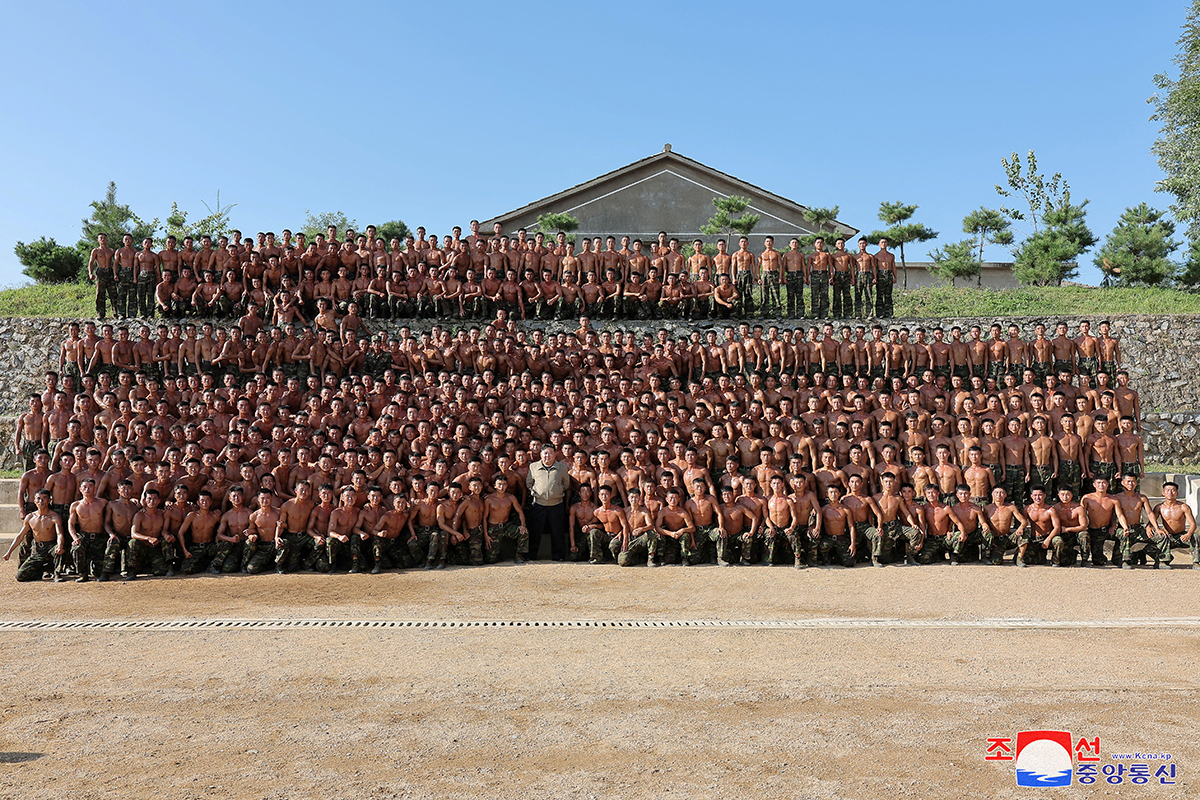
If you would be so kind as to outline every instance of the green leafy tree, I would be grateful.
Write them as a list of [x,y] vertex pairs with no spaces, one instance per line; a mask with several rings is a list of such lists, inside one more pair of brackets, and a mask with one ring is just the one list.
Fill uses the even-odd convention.
[[[982,207],[963,218],[963,231],[977,237],[978,249],[978,260],[982,266],[984,250],[988,244],[1011,245],[1014,239],[1013,234],[1009,229],[1012,223],[999,211]],[[976,285],[981,287],[982,272],[980,268]]]
[[1177,279],[1179,284],[1189,287],[1195,287],[1200,286],[1200,240],[1195,240],[1190,243],[1187,257],[1184,262],[1182,271]]
[[393,220],[376,226],[376,236],[382,239],[388,245],[393,238],[399,240],[402,244],[411,233],[407,224],[400,220]]
[[318,233],[325,235],[330,224],[335,227],[339,237],[348,229],[358,230],[357,222],[349,218],[341,211],[326,212],[314,215],[310,210],[306,210],[306,216],[301,229],[306,235],[307,241],[312,241]]
[[840,209],[838,205],[831,207],[817,207],[805,208],[802,213],[804,219],[817,230],[813,233],[796,237],[799,242],[800,250],[806,250],[812,248],[817,238],[828,238],[836,230],[835,225]]
[[59,245],[53,238],[42,237],[28,244],[18,241],[13,250],[23,267],[23,273],[40,284],[62,283],[79,281],[81,272],[86,271],[86,261],[77,248]]
[[1002,164],[1005,170],[1008,188],[995,184],[996,192],[1003,197],[1021,199],[1028,208],[1028,212],[1020,208],[1001,206],[1000,212],[1014,221],[1031,223],[1034,235],[1041,230],[1043,218],[1052,209],[1070,200],[1069,186],[1062,178],[1061,173],[1056,173],[1048,180],[1039,172],[1035,152],[1028,151],[1024,171],[1019,154],[1013,152],[1010,158],[1002,158]]
[[714,197],[712,203],[717,210],[707,223],[701,226],[701,232],[709,236],[723,236],[727,238],[735,236],[748,236],[761,219],[759,214],[747,211],[751,202],[749,198],[732,195],[728,197]]
[[1200,0],[1193,0],[1183,26],[1183,33],[1178,41],[1179,51],[1173,60],[1178,70],[1178,77],[1173,78],[1165,73],[1154,76],[1157,92],[1147,101],[1155,108],[1151,120],[1161,123],[1160,134],[1151,149],[1166,177],[1157,183],[1157,190],[1171,194],[1176,199],[1171,209],[1176,219],[1187,224],[1190,238],[1200,240]]
[[197,241],[203,236],[210,236],[215,240],[233,229],[229,214],[236,204],[221,205],[219,191],[218,190],[215,208],[204,203],[209,214],[193,223],[188,223],[188,212],[181,210],[176,202],[172,203],[171,212],[165,220],[165,231],[163,237],[157,242],[160,247],[165,247],[166,237],[174,235],[181,247],[184,238],[190,236]]
[[550,238],[560,232],[566,233],[568,242],[575,242],[576,238],[573,232],[577,230],[580,224],[580,220],[568,213],[562,212],[553,212],[539,215],[530,233],[535,234],[539,232]]
[[919,206],[914,204],[906,204],[899,202],[886,202],[881,202],[878,217],[888,228],[873,231],[867,238],[875,242],[882,238],[887,238],[892,246],[898,246],[903,274],[903,288],[907,288],[907,269],[904,245],[915,242],[920,243],[936,239],[939,233],[922,224],[911,221]]
[[1104,273],[1107,280],[1114,279],[1125,285],[1158,285],[1173,277],[1178,267],[1169,257],[1179,248],[1179,243],[1171,238],[1175,231],[1175,223],[1165,218],[1164,213],[1152,208],[1144,202],[1135,207],[1127,208],[1095,257],[1094,262]]
[[1006,198],[1020,198],[1028,209],[1002,206],[1000,212],[1014,221],[1029,223],[1034,231],[1015,248],[1014,276],[1023,283],[1040,286],[1055,285],[1078,274],[1076,259],[1098,241],[1086,224],[1087,199],[1077,204],[1072,202],[1069,184],[1057,172],[1047,180],[1039,171],[1034,151],[1029,150],[1023,170],[1020,157],[1014,152],[1010,158],[1001,158],[1008,184],[1007,188],[996,185],[997,193]]
[[148,222],[144,220],[131,210],[130,206],[117,202],[117,185],[111,181],[107,187],[105,199],[91,202],[92,213],[89,218],[82,220],[82,235],[75,248],[86,263],[92,249],[97,246],[96,236],[101,232],[108,233],[109,246],[115,249],[120,247],[123,235],[127,233],[132,236],[135,246],[140,248],[141,242],[146,237],[154,238],[160,226],[160,220],[156,218]]
[[928,270],[940,278],[949,280],[951,287],[955,286],[956,279],[974,276],[980,274],[981,260],[975,256],[975,239],[965,239],[958,242],[950,243],[929,253],[933,264]]

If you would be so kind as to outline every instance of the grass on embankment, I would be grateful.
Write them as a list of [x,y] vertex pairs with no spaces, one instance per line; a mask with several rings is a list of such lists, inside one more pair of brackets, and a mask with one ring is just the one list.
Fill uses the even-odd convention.
[[[1102,288],[1079,286],[1036,288],[1030,287],[1002,290],[967,288],[930,287],[906,291],[896,290],[894,295],[895,317],[902,318],[1062,316],[1079,315],[1109,316],[1147,314],[1200,314],[1200,294],[1165,288]],[[94,318],[94,286],[82,284],[56,284],[0,290],[0,316]]]

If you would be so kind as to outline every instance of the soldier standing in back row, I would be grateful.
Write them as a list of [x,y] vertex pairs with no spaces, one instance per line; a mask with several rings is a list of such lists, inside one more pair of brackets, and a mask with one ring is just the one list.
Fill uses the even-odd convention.
[[861,319],[872,315],[875,306],[874,299],[874,291],[877,280],[877,267],[875,257],[867,252],[868,243],[865,237],[858,239],[859,251],[856,257],[856,264],[854,294],[854,317]]
[[892,291],[896,280],[895,257],[888,250],[890,241],[885,237],[880,239],[878,243],[879,249],[873,257],[876,263],[876,317],[881,318],[890,318],[894,315],[893,306]]
[[809,279],[811,299],[811,317],[818,319],[828,318],[829,312],[829,285],[830,271],[833,261],[831,255],[824,251],[824,237],[818,237],[814,242],[814,253],[809,256],[809,262],[810,266]]
[[832,288],[832,312],[834,319],[847,319],[853,311],[851,289],[850,289],[855,261],[853,256],[845,250],[845,240],[840,237],[835,240],[835,251],[833,255],[834,270],[831,274]]

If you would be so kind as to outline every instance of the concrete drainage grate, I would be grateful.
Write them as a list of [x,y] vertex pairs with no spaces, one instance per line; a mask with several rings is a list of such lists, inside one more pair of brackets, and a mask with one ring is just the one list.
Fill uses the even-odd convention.
[[324,619],[214,619],[19,621],[0,621],[0,631],[80,631],[103,630],[137,631],[286,630],[325,629],[553,629],[651,630],[677,629],[769,630],[870,629],[921,630],[973,629],[982,630],[1041,630],[1171,628],[1200,628],[1200,617],[1187,618],[1127,618],[1088,620],[1056,620],[1005,618],[970,620],[915,620],[890,618],[759,620],[350,620]]

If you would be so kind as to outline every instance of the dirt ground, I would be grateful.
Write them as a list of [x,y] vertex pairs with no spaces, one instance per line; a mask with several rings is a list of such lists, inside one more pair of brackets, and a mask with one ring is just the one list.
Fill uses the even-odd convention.
[[[0,630],[2,713],[0,717],[0,796],[30,798],[606,798],[610,797],[1019,798],[1065,795],[1016,787],[1012,763],[985,762],[986,738],[1046,727],[1102,739],[1102,753],[1163,750],[1173,753],[1179,770],[1176,786],[1076,786],[1066,791],[1081,797],[1183,797],[1195,794],[1197,764],[1200,573],[972,566],[879,569],[631,568],[542,563],[384,575],[209,576],[119,584],[15,584],[12,563],[0,565],[0,620],[268,618],[510,620],[648,619],[671,620],[895,620],[872,630],[556,629],[205,630],[201,631]],[[1109,620],[1147,617],[1193,618],[1175,628],[905,629],[909,620]]]

